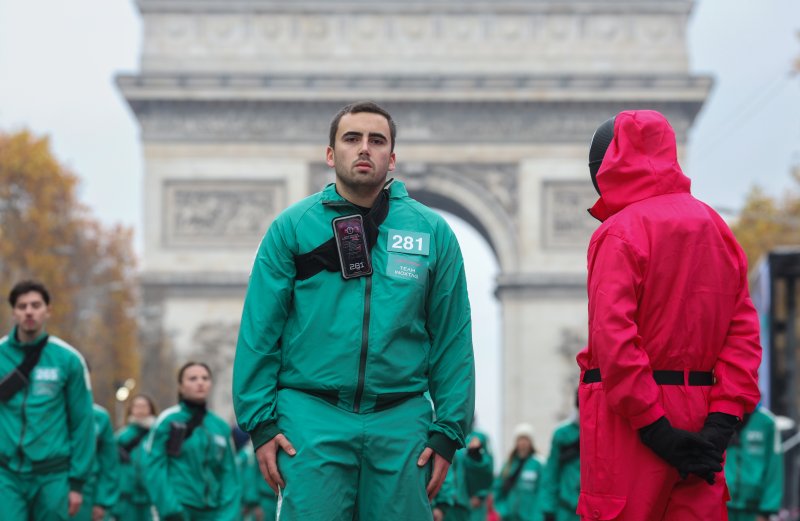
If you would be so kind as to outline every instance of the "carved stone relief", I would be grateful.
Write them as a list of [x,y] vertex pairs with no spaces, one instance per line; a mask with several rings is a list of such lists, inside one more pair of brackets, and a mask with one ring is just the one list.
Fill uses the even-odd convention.
[[545,181],[542,186],[543,202],[542,206],[543,218],[543,249],[585,250],[588,245],[591,235],[598,225],[597,221],[589,215],[586,210],[592,206],[597,199],[597,195],[588,177],[585,181]]
[[166,247],[185,246],[234,246],[238,245],[250,247],[259,241],[268,225],[286,205],[286,189],[283,181],[249,181],[239,180],[211,181],[183,181],[171,180],[164,183],[164,242]]

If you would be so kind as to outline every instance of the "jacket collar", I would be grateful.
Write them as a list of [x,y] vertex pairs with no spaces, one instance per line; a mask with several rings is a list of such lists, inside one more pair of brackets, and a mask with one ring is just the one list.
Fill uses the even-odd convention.
[[15,325],[12,329],[8,335],[8,343],[13,347],[23,349],[27,348],[36,344],[42,340],[48,333],[44,330],[32,341],[23,343],[18,340],[17,336],[17,332],[18,326]]
[[[329,183],[322,191],[322,203],[327,206],[349,205],[353,205],[341,196],[336,190],[335,183]],[[407,190],[403,182],[393,179],[389,179],[386,183],[389,189],[390,199],[396,199],[408,196]]]

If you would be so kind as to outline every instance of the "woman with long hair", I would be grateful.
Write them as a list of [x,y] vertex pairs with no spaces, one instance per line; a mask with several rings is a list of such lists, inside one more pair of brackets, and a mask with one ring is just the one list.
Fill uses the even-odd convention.
[[519,424],[514,431],[515,445],[494,484],[494,495],[495,509],[503,521],[535,521],[541,519],[537,499],[539,494],[541,477],[544,465],[541,459],[537,456],[534,443],[533,428],[528,424]]
[[152,511],[152,503],[145,487],[143,470],[144,446],[144,441],[155,421],[157,413],[156,407],[153,401],[148,395],[138,394],[129,401],[126,413],[126,425],[117,432],[116,436],[120,465],[120,495],[117,504],[114,508],[114,514],[117,521],[149,521],[153,520]]
[[211,369],[203,362],[188,362],[178,372],[179,403],[163,412],[158,418],[150,434],[145,449],[147,454],[145,471],[146,485],[161,519],[167,521],[232,521],[239,518],[240,510],[240,485],[233,452],[230,428],[224,420],[207,409],[207,400],[212,384]]

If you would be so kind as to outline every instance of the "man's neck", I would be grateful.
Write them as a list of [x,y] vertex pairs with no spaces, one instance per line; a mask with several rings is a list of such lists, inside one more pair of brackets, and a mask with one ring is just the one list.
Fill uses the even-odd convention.
[[41,335],[43,331],[42,329],[29,333],[20,329],[21,328],[17,327],[16,332],[16,337],[20,344],[25,344],[30,343],[37,339]]
[[352,191],[342,183],[338,182],[336,184],[336,190],[339,195],[349,202],[360,207],[371,208],[382,189],[383,185],[373,188],[368,191]]

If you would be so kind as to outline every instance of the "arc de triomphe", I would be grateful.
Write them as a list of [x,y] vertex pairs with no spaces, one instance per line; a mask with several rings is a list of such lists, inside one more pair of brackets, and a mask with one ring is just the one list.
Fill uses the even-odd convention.
[[145,227],[142,265],[144,386],[166,402],[173,396],[175,364],[188,358],[211,358],[216,368],[216,405],[224,411],[229,400],[230,370],[243,295],[254,252],[269,222],[280,210],[329,182],[333,176],[322,162],[329,119],[342,104],[358,99],[373,99],[386,106],[399,122],[398,172],[416,199],[464,218],[484,236],[501,266],[496,293],[502,308],[502,396],[504,433],[520,419],[532,419],[539,433],[548,433],[570,407],[577,376],[573,354],[586,343],[585,247],[595,224],[585,211],[595,199],[585,166],[588,140],[597,124],[622,109],[648,107],[663,111],[673,123],[681,145],[708,92],[710,80],[689,75],[685,29],[693,3],[688,0],[200,0],[136,0],[143,18],[144,35],[140,73],[118,77],[118,84],[140,122],[145,160]]

